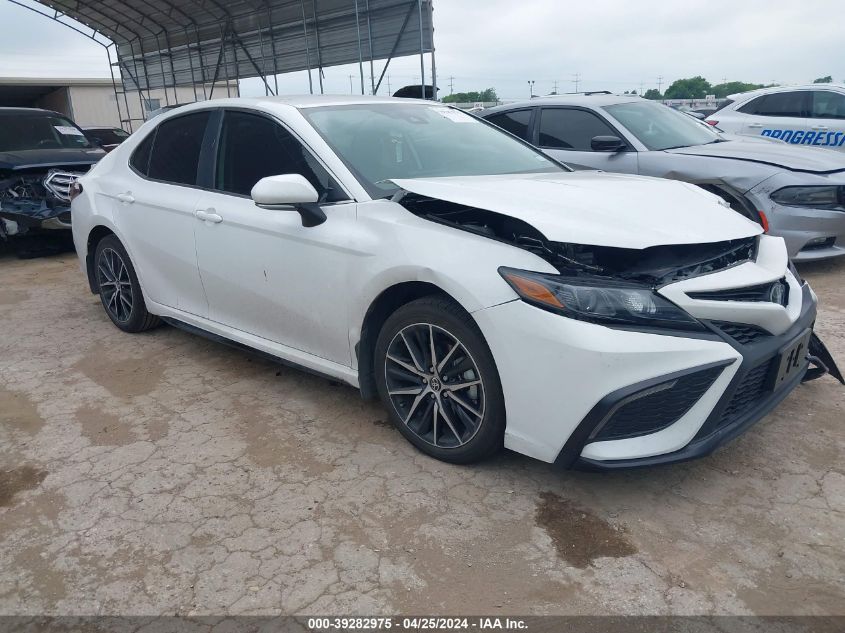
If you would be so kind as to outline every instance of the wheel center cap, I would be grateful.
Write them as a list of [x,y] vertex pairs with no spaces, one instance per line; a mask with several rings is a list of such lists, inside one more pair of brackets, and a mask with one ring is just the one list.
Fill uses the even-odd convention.
[[439,378],[435,377],[432,377],[429,384],[431,390],[436,392],[440,391],[441,387],[442,386]]

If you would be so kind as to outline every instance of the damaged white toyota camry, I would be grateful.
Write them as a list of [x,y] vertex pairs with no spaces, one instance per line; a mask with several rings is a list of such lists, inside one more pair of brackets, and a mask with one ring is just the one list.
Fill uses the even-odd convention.
[[72,229],[84,272],[114,325],[127,332],[141,332],[163,321],[356,385],[365,397],[380,396],[398,430],[420,450],[441,460],[463,463],[487,457],[502,446],[559,465],[606,469],[674,462],[705,455],[764,416],[802,381],[828,372],[843,379],[813,330],[817,297],[790,265],[782,239],[761,234],[761,227],[722,205],[718,197],[684,183],[622,175],[571,171],[484,121],[432,102],[374,98],[306,97],[221,100],[183,107],[146,124],[78,181],[73,192]]

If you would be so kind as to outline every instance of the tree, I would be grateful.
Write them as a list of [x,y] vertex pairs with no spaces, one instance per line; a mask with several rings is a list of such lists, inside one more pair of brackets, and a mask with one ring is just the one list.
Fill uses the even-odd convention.
[[447,103],[465,103],[488,102],[498,102],[498,97],[495,88],[488,88],[480,92],[476,91],[464,92],[456,93],[443,97],[442,102]]
[[711,94],[712,86],[707,80],[700,76],[690,78],[680,79],[673,82],[665,92],[664,97],[668,99],[702,99]]
[[630,94],[632,95],[636,95],[638,94],[636,90],[636,89],[632,90],[631,90]]
[[757,89],[764,87],[763,84],[748,83],[737,81],[733,81],[712,86],[712,92],[709,94],[714,94],[719,99],[727,97],[728,95],[735,94]]
[[813,83],[817,84],[824,83],[832,83],[833,81],[832,76],[829,75],[824,77],[818,78],[813,81]]
[[644,98],[654,100],[659,100],[663,99],[663,95],[656,89],[652,88],[645,91]]

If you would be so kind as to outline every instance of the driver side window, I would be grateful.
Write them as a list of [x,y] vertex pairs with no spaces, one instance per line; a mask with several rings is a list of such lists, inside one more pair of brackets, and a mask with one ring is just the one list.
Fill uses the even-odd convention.
[[588,111],[562,108],[542,108],[539,127],[539,146],[544,148],[561,149],[581,151],[593,151],[591,145],[591,139],[596,136],[617,136],[611,127],[596,115]]
[[320,202],[334,202],[348,199],[342,189],[307,149],[289,132],[279,124],[264,116],[237,111],[225,111],[217,156],[214,181],[214,188],[220,191],[249,197],[252,187],[261,179],[268,176],[286,174],[300,174],[312,184],[320,196]]

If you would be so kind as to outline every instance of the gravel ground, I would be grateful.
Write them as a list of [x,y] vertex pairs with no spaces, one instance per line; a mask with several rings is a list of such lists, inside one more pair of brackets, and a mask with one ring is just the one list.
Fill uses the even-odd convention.
[[[509,452],[472,468],[447,465],[418,454],[388,423],[380,405],[361,402],[356,390],[261,360],[167,326],[135,337],[114,329],[88,288],[72,254],[27,261],[0,256],[0,614],[468,614],[845,614],[845,389],[828,377],[801,387],[753,430],[707,459],[672,467],[616,474],[566,473]],[[822,300],[817,329],[845,368],[844,261],[802,267]]]

